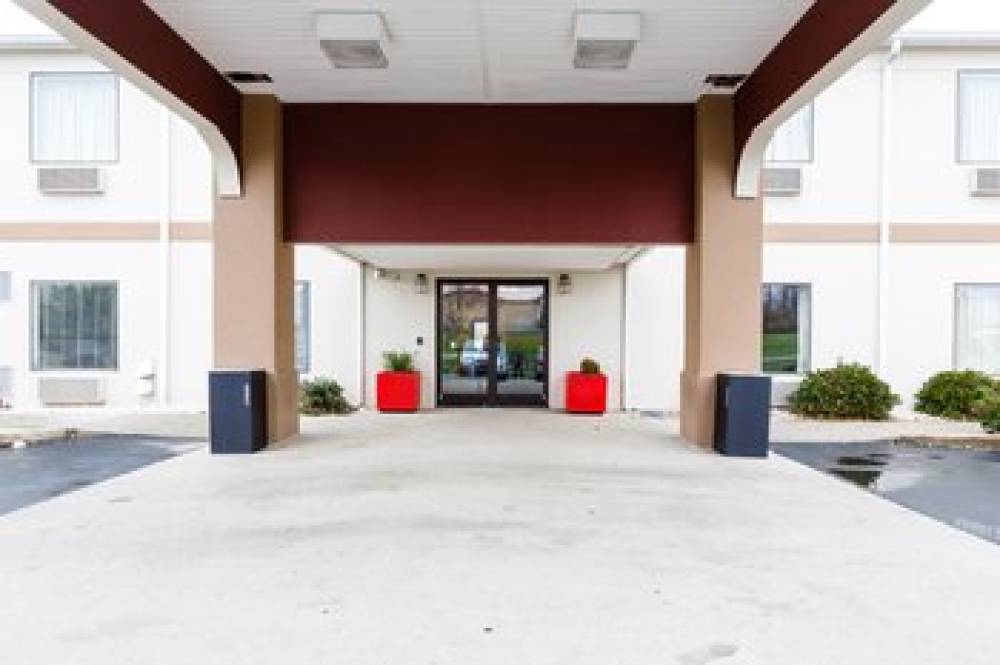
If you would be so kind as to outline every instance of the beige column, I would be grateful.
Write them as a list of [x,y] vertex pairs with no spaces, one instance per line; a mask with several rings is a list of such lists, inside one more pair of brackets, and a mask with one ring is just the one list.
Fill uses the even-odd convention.
[[219,368],[262,368],[268,372],[268,441],[280,440],[298,432],[298,386],[294,360],[294,253],[291,245],[283,241],[281,103],[271,95],[243,95],[242,155],[243,195],[239,198],[219,198],[216,202],[213,229],[214,265],[214,365]]
[[696,152],[696,203],[695,242],[688,248],[686,268],[686,308],[685,366],[681,379],[681,433],[688,440],[706,446],[711,444],[714,431],[715,374],[724,371],[758,371],[760,366],[763,209],[761,199],[737,199],[734,195],[735,153],[732,96],[709,95],[701,98],[697,105]]

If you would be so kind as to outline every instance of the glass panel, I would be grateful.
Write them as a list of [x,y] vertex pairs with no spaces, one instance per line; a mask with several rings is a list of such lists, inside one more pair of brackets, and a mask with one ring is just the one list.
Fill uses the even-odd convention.
[[763,351],[762,366],[764,372],[795,374],[809,371],[810,367],[809,357],[810,351],[809,339],[810,301],[808,285],[766,284],[763,288]]
[[813,161],[813,139],[814,106],[810,104],[799,111],[781,126],[776,131],[767,149],[765,156],[765,162],[780,162],[807,163]]
[[959,82],[960,94],[959,159],[964,162],[995,162],[1000,160],[1000,75],[996,72],[961,72]]
[[440,302],[440,387],[443,398],[453,397],[471,400],[484,399],[488,392],[489,380],[489,288],[487,284],[442,284]]
[[994,375],[1000,375],[1000,285],[991,284],[959,285],[957,289],[956,336],[956,359],[957,370],[971,369]]
[[294,313],[296,370],[300,373],[306,373],[310,372],[311,328],[311,304],[310,281],[296,281],[295,286]]
[[500,396],[519,395],[544,396],[546,373],[545,322],[545,291],[543,285],[497,285],[497,391]]
[[116,283],[100,282],[34,282],[32,286],[35,316],[35,369],[117,369],[118,351],[118,292]]
[[115,74],[95,72],[75,72],[71,73],[37,73],[32,76],[33,91],[31,152],[33,160],[47,162],[65,162],[116,161],[118,148],[118,80]]

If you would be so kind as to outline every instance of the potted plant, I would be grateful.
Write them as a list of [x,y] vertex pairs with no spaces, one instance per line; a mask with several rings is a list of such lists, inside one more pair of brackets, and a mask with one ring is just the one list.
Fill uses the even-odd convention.
[[382,412],[414,412],[420,409],[420,373],[415,370],[413,353],[405,352],[387,352],[383,354],[384,370],[378,373],[376,379],[376,399],[377,409]]
[[601,372],[601,368],[598,362],[590,358],[585,358],[581,361],[579,371],[568,372],[566,378],[566,411],[570,413],[602,414],[606,412],[607,390],[607,376]]

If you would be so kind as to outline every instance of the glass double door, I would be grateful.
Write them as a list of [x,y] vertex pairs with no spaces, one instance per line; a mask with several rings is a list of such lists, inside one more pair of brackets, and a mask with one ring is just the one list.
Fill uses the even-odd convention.
[[548,282],[543,280],[437,280],[437,402],[443,406],[546,406],[548,391]]

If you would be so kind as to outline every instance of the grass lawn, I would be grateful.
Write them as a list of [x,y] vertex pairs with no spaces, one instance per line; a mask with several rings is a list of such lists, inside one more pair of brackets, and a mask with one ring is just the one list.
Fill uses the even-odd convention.
[[763,334],[763,370],[770,373],[797,372],[798,339],[798,332],[773,332]]

